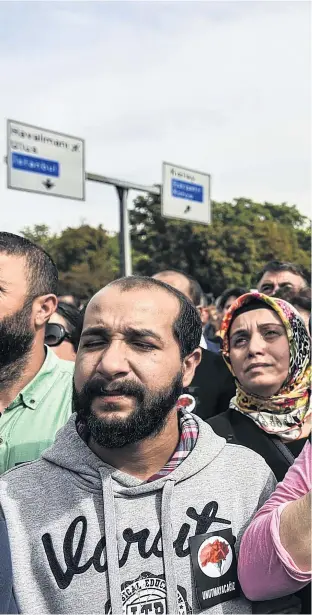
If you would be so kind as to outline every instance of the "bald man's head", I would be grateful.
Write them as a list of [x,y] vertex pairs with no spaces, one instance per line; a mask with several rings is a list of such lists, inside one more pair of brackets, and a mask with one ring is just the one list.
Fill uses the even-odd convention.
[[189,281],[185,275],[172,271],[165,271],[154,275],[153,278],[163,282],[180,291],[193,303],[190,290],[190,285]]
[[203,292],[200,285],[193,277],[178,271],[172,270],[165,270],[154,275],[153,278],[161,281],[175,288],[181,292],[196,306],[201,305],[202,301]]

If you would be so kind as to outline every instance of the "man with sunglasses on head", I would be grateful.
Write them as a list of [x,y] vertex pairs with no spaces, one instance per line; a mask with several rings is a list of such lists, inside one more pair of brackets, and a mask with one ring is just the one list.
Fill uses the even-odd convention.
[[58,274],[55,264],[46,252],[23,237],[5,232],[0,232],[0,474],[19,464],[37,459],[45,449],[53,443],[57,432],[67,421],[71,414],[73,362],[61,360],[45,343],[45,333],[46,325],[57,307],[57,290]]

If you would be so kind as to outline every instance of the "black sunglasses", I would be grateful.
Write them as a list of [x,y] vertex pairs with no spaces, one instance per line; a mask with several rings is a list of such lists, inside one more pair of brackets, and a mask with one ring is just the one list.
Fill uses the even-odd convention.
[[54,347],[59,345],[65,340],[69,340],[72,344],[72,338],[62,325],[55,323],[47,323],[46,327],[45,336],[45,344],[49,346]]

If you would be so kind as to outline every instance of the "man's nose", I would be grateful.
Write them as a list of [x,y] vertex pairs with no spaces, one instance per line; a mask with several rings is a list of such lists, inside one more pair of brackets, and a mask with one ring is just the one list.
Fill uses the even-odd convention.
[[120,376],[124,376],[129,373],[130,369],[126,354],[126,348],[124,342],[121,340],[113,340],[105,349],[103,352],[96,371],[102,375],[109,380]]

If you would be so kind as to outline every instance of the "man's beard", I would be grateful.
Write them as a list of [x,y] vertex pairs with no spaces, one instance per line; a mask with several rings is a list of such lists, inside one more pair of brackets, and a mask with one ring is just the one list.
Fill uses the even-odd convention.
[[9,385],[18,380],[25,365],[34,340],[34,333],[31,328],[31,323],[32,301],[25,301],[24,307],[18,311],[11,315],[5,317],[0,320],[0,390],[7,389]]
[[[175,405],[183,390],[182,372],[179,372],[173,380],[169,387],[153,392],[147,389],[141,384],[132,381],[128,381],[107,385],[102,378],[97,377],[86,383],[79,394],[74,383],[73,388],[73,411],[77,412],[78,420],[82,420],[87,426],[94,441],[104,448],[120,448],[159,434],[165,426],[169,413]],[[105,419],[105,411],[116,411],[117,403],[103,403],[103,413],[101,419],[97,418],[92,410],[92,402],[95,398],[113,391],[121,395],[131,395],[136,401],[134,410],[124,419],[113,418]]]

